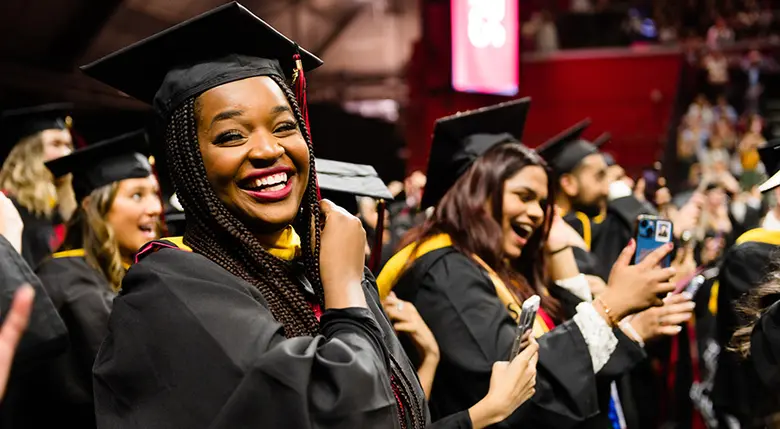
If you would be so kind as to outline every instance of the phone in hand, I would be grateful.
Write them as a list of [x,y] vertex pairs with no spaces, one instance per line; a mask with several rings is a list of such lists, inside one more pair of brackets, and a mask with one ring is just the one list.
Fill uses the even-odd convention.
[[517,326],[517,333],[512,348],[509,360],[511,362],[523,349],[524,340],[526,340],[526,334],[531,334],[535,319],[540,306],[540,298],[537,294],[525,300],[522,305],[521,310],[520,319]]
[[[645,215],[641,215],[637,217],[635,238],[636,242],[636,249],[634,257],[634,264],[641,262],[644,258],[658,248],[663,246],[672,241],[673,233],[673,224],[671,220],[657,216]],[[669,267],[671,264],[671,255],[667,254],[660,263],[664,267]]]

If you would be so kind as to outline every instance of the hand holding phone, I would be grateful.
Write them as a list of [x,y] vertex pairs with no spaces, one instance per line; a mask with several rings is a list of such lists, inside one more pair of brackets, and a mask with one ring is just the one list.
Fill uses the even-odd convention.
[[513,345],[509,359],[510,363],[524,348],[524,345],[528,343],[528,339],[532,332],[533,325],[540,306],[540,298],[538,295],[534,295],[523,302],[521,309],[520,319],[517,326],[517,334]]

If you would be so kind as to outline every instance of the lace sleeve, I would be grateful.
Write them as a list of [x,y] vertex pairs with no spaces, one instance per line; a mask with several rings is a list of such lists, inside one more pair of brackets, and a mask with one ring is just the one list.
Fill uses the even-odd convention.
[[617,346],[618,341],[612,330],[604,319],[597,312],[590,303],[581,303],[576,307],[577,313],[573,319],[580,330],[584,338],[591,356],[594,373],[597,373],[606,365]]

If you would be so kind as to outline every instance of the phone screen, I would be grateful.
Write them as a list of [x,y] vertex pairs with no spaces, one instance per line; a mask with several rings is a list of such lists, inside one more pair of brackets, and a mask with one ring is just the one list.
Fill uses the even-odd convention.
[[[671,221],[667,219],[642,215],[637,219],[636,244],[636,250],[634,260],[635,264],[641,262],[644,258],[655,250],[671,241],[673,236],[673,225]],[[669,267],[671,263],[671,255],[666,255],[660,264],[664,267]]]

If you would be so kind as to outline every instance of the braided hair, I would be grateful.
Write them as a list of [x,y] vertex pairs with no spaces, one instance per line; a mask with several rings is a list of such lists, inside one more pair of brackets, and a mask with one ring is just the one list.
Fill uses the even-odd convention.
[[[188,174],[173,174],[173,183],[187,217],[187,227],[184,238],[186,244],[233,274],[258,288],[275,319],[281,323],[286,337],[313,336],[319,334],[319,324],[300,287],[292,265],[268,253],[244,224],[233,215],[216,195],[208,181],[197,138],[196,102],[194,96],[173,112],[166,130],[166,151],[170,171]],[[309,151],[309,179],[300,210],[292,226],[301,234],[305,275],[313,286],[320,305],[324,305],[324,296],[319,269],[321,219],[318,200],[315,161],[310,137],[294,93],[280,76],[268,76],[279,85],[292,109]],[[411,423],[410,429],[425,427],[424,414],[411,381],[405,377],[397,361],[391,356],[390,367],[391,383]],[[403,428],[407,429],[405,418],[398,416]]]
[[[232,214],[217,196],[208,181],[197,138],[196,109],[195,97],[191,97],[173,112],[166,128],[166,152],[170,170],[181,174],[172,174],[174,186],[188,220],[184,240],[194,251],[207,257],[229,272],[257,287],[265,299],[274,318],[283,325],[285,336],[289,338],[318,334],[319,324],[297,281],[293,265],[268,253],[245,225]],[[316,191],[316,174],[310,136],[293,93],[281,78],[269,75],[282,89],[296,118],[300,132],[307,144],[309,152],[309,179],[299,213],[293,225],[302,238],[303,260],[307,278],[313,286],[320,305],[324,304],[324,296],[319,272],[320,230],[320,214]],[[312,238],[312,223],[315,236]]]

